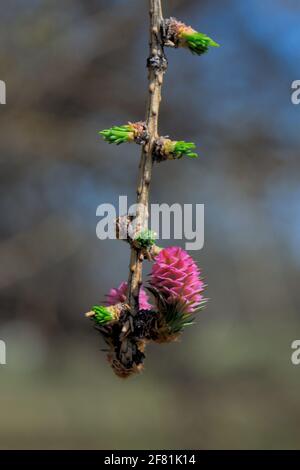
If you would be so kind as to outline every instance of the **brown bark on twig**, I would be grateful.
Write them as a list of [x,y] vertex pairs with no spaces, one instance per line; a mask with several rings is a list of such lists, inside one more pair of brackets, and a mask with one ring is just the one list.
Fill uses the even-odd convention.
[[[153,157],[152,156],[154,140],[158,137],[158,120],[161,97],[161,90],[163,82],[163,77],[167,67],[167,61],[165,57],[163,45],[163,20],[161,4],[161,0],[149,0],[150,30],[150,54],[147,63],[149,74],[149,78],[148,99],[146,115],[146,122],[149,134],[149,142],[143,146],[139,170],[139,176],[137,190],[137,202],[136,221],[139,227],[144,227],[147,225],[148,217],[149,193],[152,173]],[[131,250],[130,268],[128,284],[128,300],[132,316],[136,314],[139,308],[138,301],[140,287],[142,283],[142,272],[143,254],[141,250],[132,247]]]

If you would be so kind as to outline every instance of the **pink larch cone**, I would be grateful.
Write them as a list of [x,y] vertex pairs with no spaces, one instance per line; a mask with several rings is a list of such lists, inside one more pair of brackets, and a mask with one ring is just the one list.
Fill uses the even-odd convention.
[[150,284],[154,287],[163,295],[168,302],[179,299],[187,302],[187,312],[191,313],[196,310],[204,299],[203,297],[204,283],[200,276],[200,270],[190,255],[180,247],[169,247],[162,250],[156,258],[152,268]]
[[[127,281],[126,283],[125,281],[120,284],[118,288],[111,288],[107,296],[106,304],[109,305],[114,305],[118,303],[125,303],[126,301],[127,289]],[[140,289],[139,300],[139,306],[140,310],[151,310],[152,306],[148,303],[148,296],[144,289],[142,288]]]

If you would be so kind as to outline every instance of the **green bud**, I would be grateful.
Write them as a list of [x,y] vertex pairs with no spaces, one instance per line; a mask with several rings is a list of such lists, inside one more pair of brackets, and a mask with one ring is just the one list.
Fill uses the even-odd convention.
[[187,48],[194,54],[200,55],[207,52],[210,47],[219,47],[219,45],[205,34],[196,31],[190,26],[188,26],[175,18],[170,18],[166,20],[165,19],[164,24],[166,32],[166,40],[168,41],[176,47],[180,47]]
[[101,306],[94,306],[93,305],[92,310],[95,314],[92,318],[95,322],[101,325],[104,325],[114,320],[113,314],[107,307]]
[[154,148],[153,155],[154,160],[159,162],[167,160],[181,159],[184,156],[191,158],[197,158],[198,154],[192,151],[197,147],[194,143],[190,142],[180,141],[173,141],[166,137],[159,137],[155,142]]
[[154,231],[146,229],[147,230],[145,230],[138,234],[134,240],[139,246],[139,247],[147,249],[151,248],[155,243],[155,241],[157,237],[156,233]]
[[221,47],[216,42],[206,35],[202,33],[196,32],[190,33],[186,32],[182,32],[181,36],[181,40],[186,43],[186,45],[190,50],[193,54],[201,55],[205,53],[209,50],[209,47]]
[[103,130],[98,133],[103,137],[105,141],[111,144],[113,143],[117,145],[127,142],[134,142],[140,145],[144,145],[148,141],[149,137],[147,127],[145,122],[140,121],[134,123],[128,122],[128,124],[121,126],[114,126],[108,129]]
[[112,128],[103,130],[98,133],[103,136],[104,140],[110,144],[115,143],[113,144],[119,145],[126,142],[130,142],[134,140],[134,131],[131,125],[125,125],[123,126],[113,126]]
[[175,158],[181,158],[184,156],[186,156],[190,158],[198,158],[198,154],[194,152],[192,152],[196,147],[195,143],[190,142],[180,141],[175,141],[174,146],[172,152],[174,154]]

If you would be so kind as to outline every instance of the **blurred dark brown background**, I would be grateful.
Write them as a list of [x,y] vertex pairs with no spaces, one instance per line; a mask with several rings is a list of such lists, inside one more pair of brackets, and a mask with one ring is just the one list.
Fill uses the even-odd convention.
[[205,249],[191,253],[200,263],[208,283],[209,306],[179,344],[149,348],[145,374],[122,383],[107,367],[99,338],[81,314],[103,298],[108,289],[127,278],[129,251],[125,244],[114,241],[99,241],[95,235],[97,206],[103,202],[116,204],[120,194],[134,201],[140,149],[133,146],[111,147],[101,141],[96,131],[109,126],[144,117],[147,82],[145,65],[148,43],[147,0],[131,0],[14,0],[1,3],[0,32],[0,78],[7,84],[7,104],[0,106],[1,217],[0,272],[1,301],[0,338],[7,343],[7,366],[0,366],[0,448],[300,448],[300,369],[291,364],[291,341],[300,338],[299,308],[300,236],[299,138],[300,107],[291,105],[291,82],[300,78],[300,5],[296,0],[251,0],[245,3],[237,0],[163,0],[165,16],[176,16],[211,36],[223,46],[200,59],[182,50],[168,50],[169,68],[165,81],[160,125],[161,133],[197,142],[201,157],[196,161],[183,160],[155,167],[152,189],[152,202],[205,203]]

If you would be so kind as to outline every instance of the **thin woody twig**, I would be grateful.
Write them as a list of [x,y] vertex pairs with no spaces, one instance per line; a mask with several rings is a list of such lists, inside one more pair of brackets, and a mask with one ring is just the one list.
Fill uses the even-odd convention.
[[[149,193],[152,173],[153,159],[153,145],[158,136],[158,121],[161,98],[161,92],[164,74],[167,68],[167,61],[164,52],[162,32],[163,26],[163,18],[162,13],[161,0],[149,0],[150,30],[150,55],[147,62],[149,77],[148,99],[146,115],[146,122],[149,134],[149,141],[143,146],[139,170],[139,176],[137,190],[137,200],[136,221],[139,227],[144,227],[147,225],[148,217]],[[137,313],[139,306],[139,292],[142,282],[142,266],[143,260],[142,251],[132,246],[129,271],[128,288],[128,302],[133,316]]]

